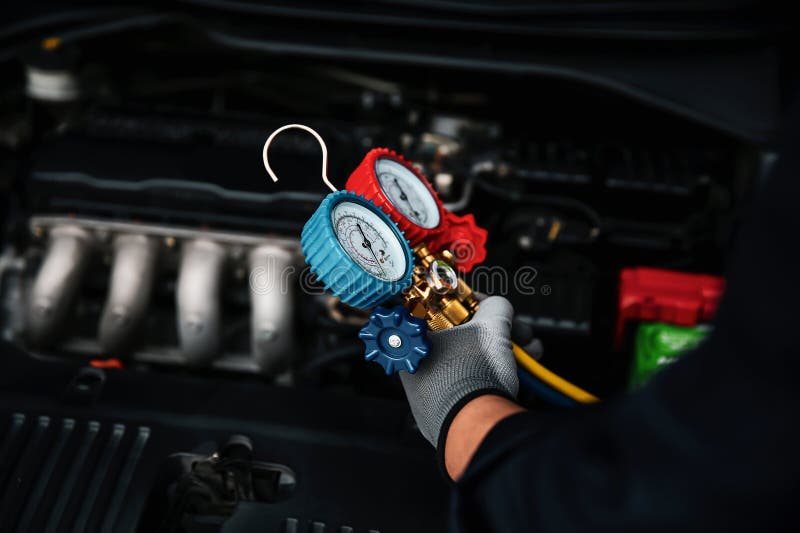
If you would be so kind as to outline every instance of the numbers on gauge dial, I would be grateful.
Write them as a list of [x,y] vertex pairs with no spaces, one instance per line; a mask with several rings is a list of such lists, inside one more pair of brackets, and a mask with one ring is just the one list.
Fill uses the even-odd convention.
[[370,209],[361,204],[343,200],[335,206],[331,212],[332,225],[337,239],[350,258],[366,272],[384,281],[396,281],[402,278],[406,272],[407,267],[403,244],[394,229]]
[[436,228],[440,222],[440,216],[437,203],[430,191],[420,178],[402,164],[387,158],[379,158],[375,165],[375,171],[380,187],[391,203],[398,211],[417,225],[427,229]]

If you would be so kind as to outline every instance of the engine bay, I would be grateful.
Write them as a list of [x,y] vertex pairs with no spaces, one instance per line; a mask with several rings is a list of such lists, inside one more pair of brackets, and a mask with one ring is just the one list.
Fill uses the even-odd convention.
[[[549,369],[603,399],[625,394],[631,386],[635,323],[621,323],[621,273],[636,267],[720,277],[742,210],[772,161],[768,133],[746,117],[772,110],[763,97],[738,100],[730,113],[692,113],[686,101],[654,96],[624,76],[564,75],[554,69],[513,67],[544,52],[520,47],[512,58],[489,60],[489,47],[462,64],[445,30],[408,40],[397,27],[381,25],[355,37],[346,21],[311,30],[313,16],[292,28],[303,41],[275,22],[262,46],[256,27],[206,23],[216,12],[209,6],[192,21],[147,13],[29,32],[3,57],[0,93],[0,184],[3,194],[0,318],[3,340],[15,350],[3,355],[4,435],[2,516],[27,532],[71,526],[80,530],[239,531],[267,522],[282,531],[442,531],[447,486],[438,479],[433,453],[415,432],[399,381],[365,359],[359,333],[370,313],[341,303],[313,276],[301,253],[300,232],[328,191],[320,179],[320,146],[312,136],[290,131],[273,141],[269,162],[281,180],[271,182],[259,157],[268,134],[286,123],[313,126],[328,146],[328,178],[340,189],[369,149],[384,147],[400,153],[425,175],[449,212],[473,217],[488,233],[485,261],[463,277],[475,291],[509,297],[532,354]],[[778,83],[775,42],[725,40],[719,47],[737,58],[737,73],[762,72],[762,92],[773,97]],[[55,489],[39,488],[38,451],[49,450],[51,475],[86,497],[68,499],[51,513],[35,514]],[[692,43],[658,43],[640,53],[656,64],[678,49],[682,58],[696,56]],[[98,479],[58,466],[69,455],[106,466]],[[555,409],[551,402],[523,386],[519,401],[530,409]],[[563,60],[579,63],[587,43],[564,41]],[[450,67],[415,62],[429,50],[452,59]],[[31,476],[13,498],[5,483],[16,471]],[[332,39],[374,54],[337,53]],[[418,511],[397,519],[391,508],[412,503]],[[405,43],[405,54],[381,48],[382,40]],[[516,48],[508,36],[492,41],[496,51]],[[614,41],[603,50],[610,57],[627,47]],[[702,92],[699,76],[686,92]]]

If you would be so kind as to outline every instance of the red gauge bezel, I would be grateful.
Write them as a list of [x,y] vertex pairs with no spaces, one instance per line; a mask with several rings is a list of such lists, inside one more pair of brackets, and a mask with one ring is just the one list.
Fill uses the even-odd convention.
[[[458,216],[447,210],[426,176],[401,155],[387,148],[376,148],[369,151],[356,169],[352,172],[345,185],[347,190],[361,195],[372,202],[392,219],[413,247],[424,242],[431,251],[437,252],[446,248],[454,252],[457,268],[462,272],[469,272],[477,264],[483,261],[487,255],[485,246],[488,234],[486,230],[477,226],[473,215]],[[439,211],[440,220],[437,228],[425,228],[417,224],[404,215],[394,206],[381,187],[375,169],[378,158],[388,158],[402,165],[412,172],[425,186],[433,197]]]
[[[428,243],[447,229],[448,216],[441,200],[427,178],[410,162],[394,151],[386,148],[376,148],[369,151],[356,169],[352,172],[345,185],[346,189],[362,195],[370,200],[387,214],[394,221],[404,234],[406,239],[414,246],[422,242]],[[379,158],[385,158],[390,159],[402,165],[412,172],[425,186],[433,197],[439,211],[439,225],[434,228],[426,228],[419,225],[409,219],[398,210],[384,192],[377,178],[375,166]]]

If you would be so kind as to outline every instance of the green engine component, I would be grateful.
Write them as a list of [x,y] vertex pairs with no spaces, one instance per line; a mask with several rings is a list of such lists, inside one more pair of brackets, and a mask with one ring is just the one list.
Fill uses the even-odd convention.
[[629,385],[632,390],[642,385],[663,368],[676,361],[682,354],[698,345],[709,333],[710,328],[706,326],[683,327],[662,323],[641,323],[638,329],[635,340],[635,351]]

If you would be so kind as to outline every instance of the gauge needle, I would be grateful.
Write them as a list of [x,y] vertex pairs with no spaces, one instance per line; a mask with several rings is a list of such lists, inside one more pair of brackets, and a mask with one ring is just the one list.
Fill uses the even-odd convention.
[[386,275],[372,247],[371,242],[367,238],[364,232],[359,223],[356,224],[356,225],[361,235],[364,240],[363,241],[362,246],[369,249],[379,268],[384,278]]
[[400,195],[400,199],[404,201],[408,202],[408,198],[403,189],[400,185],[396,178],[395,177],[394,182],[401,194]]
[[419,214],[413,207],[408,199],[408,197],[399,183],[395,177],[394,179],[394,183],[397,187],[400,192],[400,199],[404,201],[412,208],[412,212],[414,216],[418,218]]

